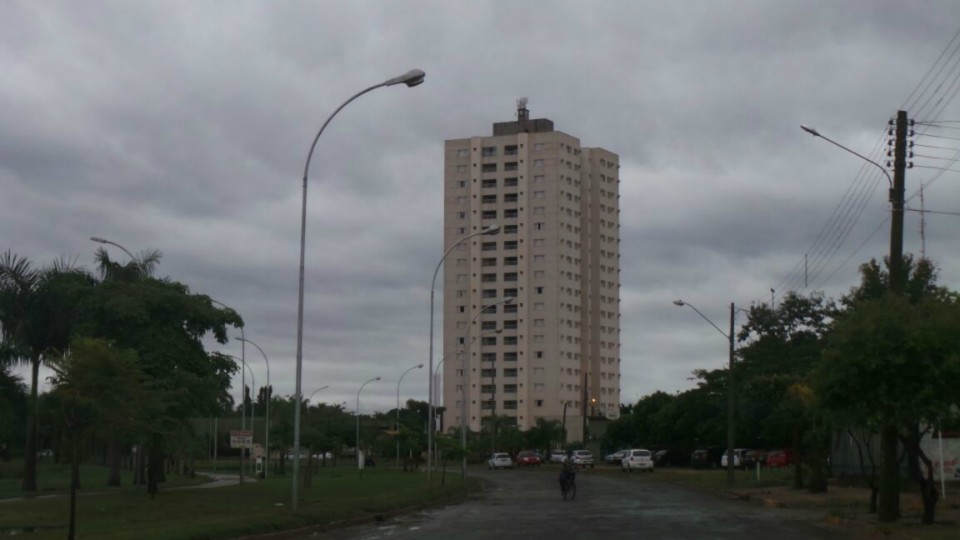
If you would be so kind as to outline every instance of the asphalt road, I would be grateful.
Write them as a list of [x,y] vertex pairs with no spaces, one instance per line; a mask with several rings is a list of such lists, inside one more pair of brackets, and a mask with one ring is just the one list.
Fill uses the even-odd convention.
[[432,509],[374,524],[360,526],[303,537],[323,540],[490,539],[500,540],[631,539],[775,539],[780,540],[843,539],[852,537],[849,532],[819,523],[815,514],[800,510],[766,508],[759,505],[688,490],[655,481],[640,474],[582,472],[577,475],[578,492],[575,501],[561,500],[555,469],[523,470],[476,471],[471,473],[485,480],[482,493],[465,503]]

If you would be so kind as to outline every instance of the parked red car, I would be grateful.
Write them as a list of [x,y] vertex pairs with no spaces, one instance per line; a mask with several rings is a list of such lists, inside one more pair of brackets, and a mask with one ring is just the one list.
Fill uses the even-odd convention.
[[531,466],[540,466],[542,462],[540,455],[534,451],[522,451],[517,454],[516,462],[518,467]]
[[792,450],[788,449],[782,449],[769,452],[766,458],[766,466],[773,467],[786,467],[792,464],[793,462]]

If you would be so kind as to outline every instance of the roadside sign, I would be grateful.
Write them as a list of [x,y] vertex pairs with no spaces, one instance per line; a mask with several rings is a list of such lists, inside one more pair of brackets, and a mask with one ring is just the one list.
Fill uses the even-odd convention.
[[249,448],[252,446],[253,432],[250,430],[230,430],[230,448]]

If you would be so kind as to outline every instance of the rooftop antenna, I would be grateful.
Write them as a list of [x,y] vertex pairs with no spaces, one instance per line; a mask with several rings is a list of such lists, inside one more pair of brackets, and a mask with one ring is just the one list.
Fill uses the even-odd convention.
[[519,122],[525,122],[529,117],[529,112],[527,108],[527,103],[528,101],[526,97],[522,97],[517,100],[517,114]]

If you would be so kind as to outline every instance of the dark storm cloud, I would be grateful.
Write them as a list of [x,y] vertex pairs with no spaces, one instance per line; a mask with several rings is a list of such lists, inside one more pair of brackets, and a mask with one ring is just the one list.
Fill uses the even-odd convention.
[[[809,123],[854,148],[870,151],[879,140],[886,121],[898,109],[956,31],[960,8],[955,2],[622,2],[204,2],[13,2],[0,22],[0,245],[42,263],[69,253],[92,265],[91,234],[110,238],[135,251],[156,247],[166,253],[159,271],[236,308],[246,319],[245,333],[268,352],[277,392],[293,393],[301,176],[309,145],[326,116],[353,93],[417,66],[428,73],[424,86],[381,89],[348,106],[329,126],[312,157],[308,201],[304,362],[304,393],[328,383],[323,400],[354,402],[356,388],[373,375],[385,379],[364,389],[364,409],[393,407],[399,373],[427,358],[429,279],[442,251],[442,140],[489,133],[493,122],[513,119],[515,99],[527,95],[533,117],[550,117],[561,130],[621,155],[623,399],[691,387],[690,370],[723,365],[724,339],[699,317],[670,303],[684,297],[724,328],[727,305],[764,301],[806,254],[861,169],[857,159],[803,133],[797,125]],[[886,216],[886,188],[881,184],[866,197],[863,215],[817,276],[830,294],[843,293],[856,282],[856,265],[886,252],[887,229],[864,241]],[[944,283],[958,285],[953,216],[931,216],[927,229],[927,251],[940,262]],[[928,189],[928,204],[950,212],[960,209],[956,173],[948,173]],[[426,396],[426,374],[405,378],[403,395]],[[907,215],[907,251],[920,251],[916,215]],[[910,171],[908,194],[934,171]],[[951,102],[941,118],[960,119],[957,102]],[[239,355],[239,343],[232,342],[221,348]],[[265,372],[253,355],[259,384]]]

